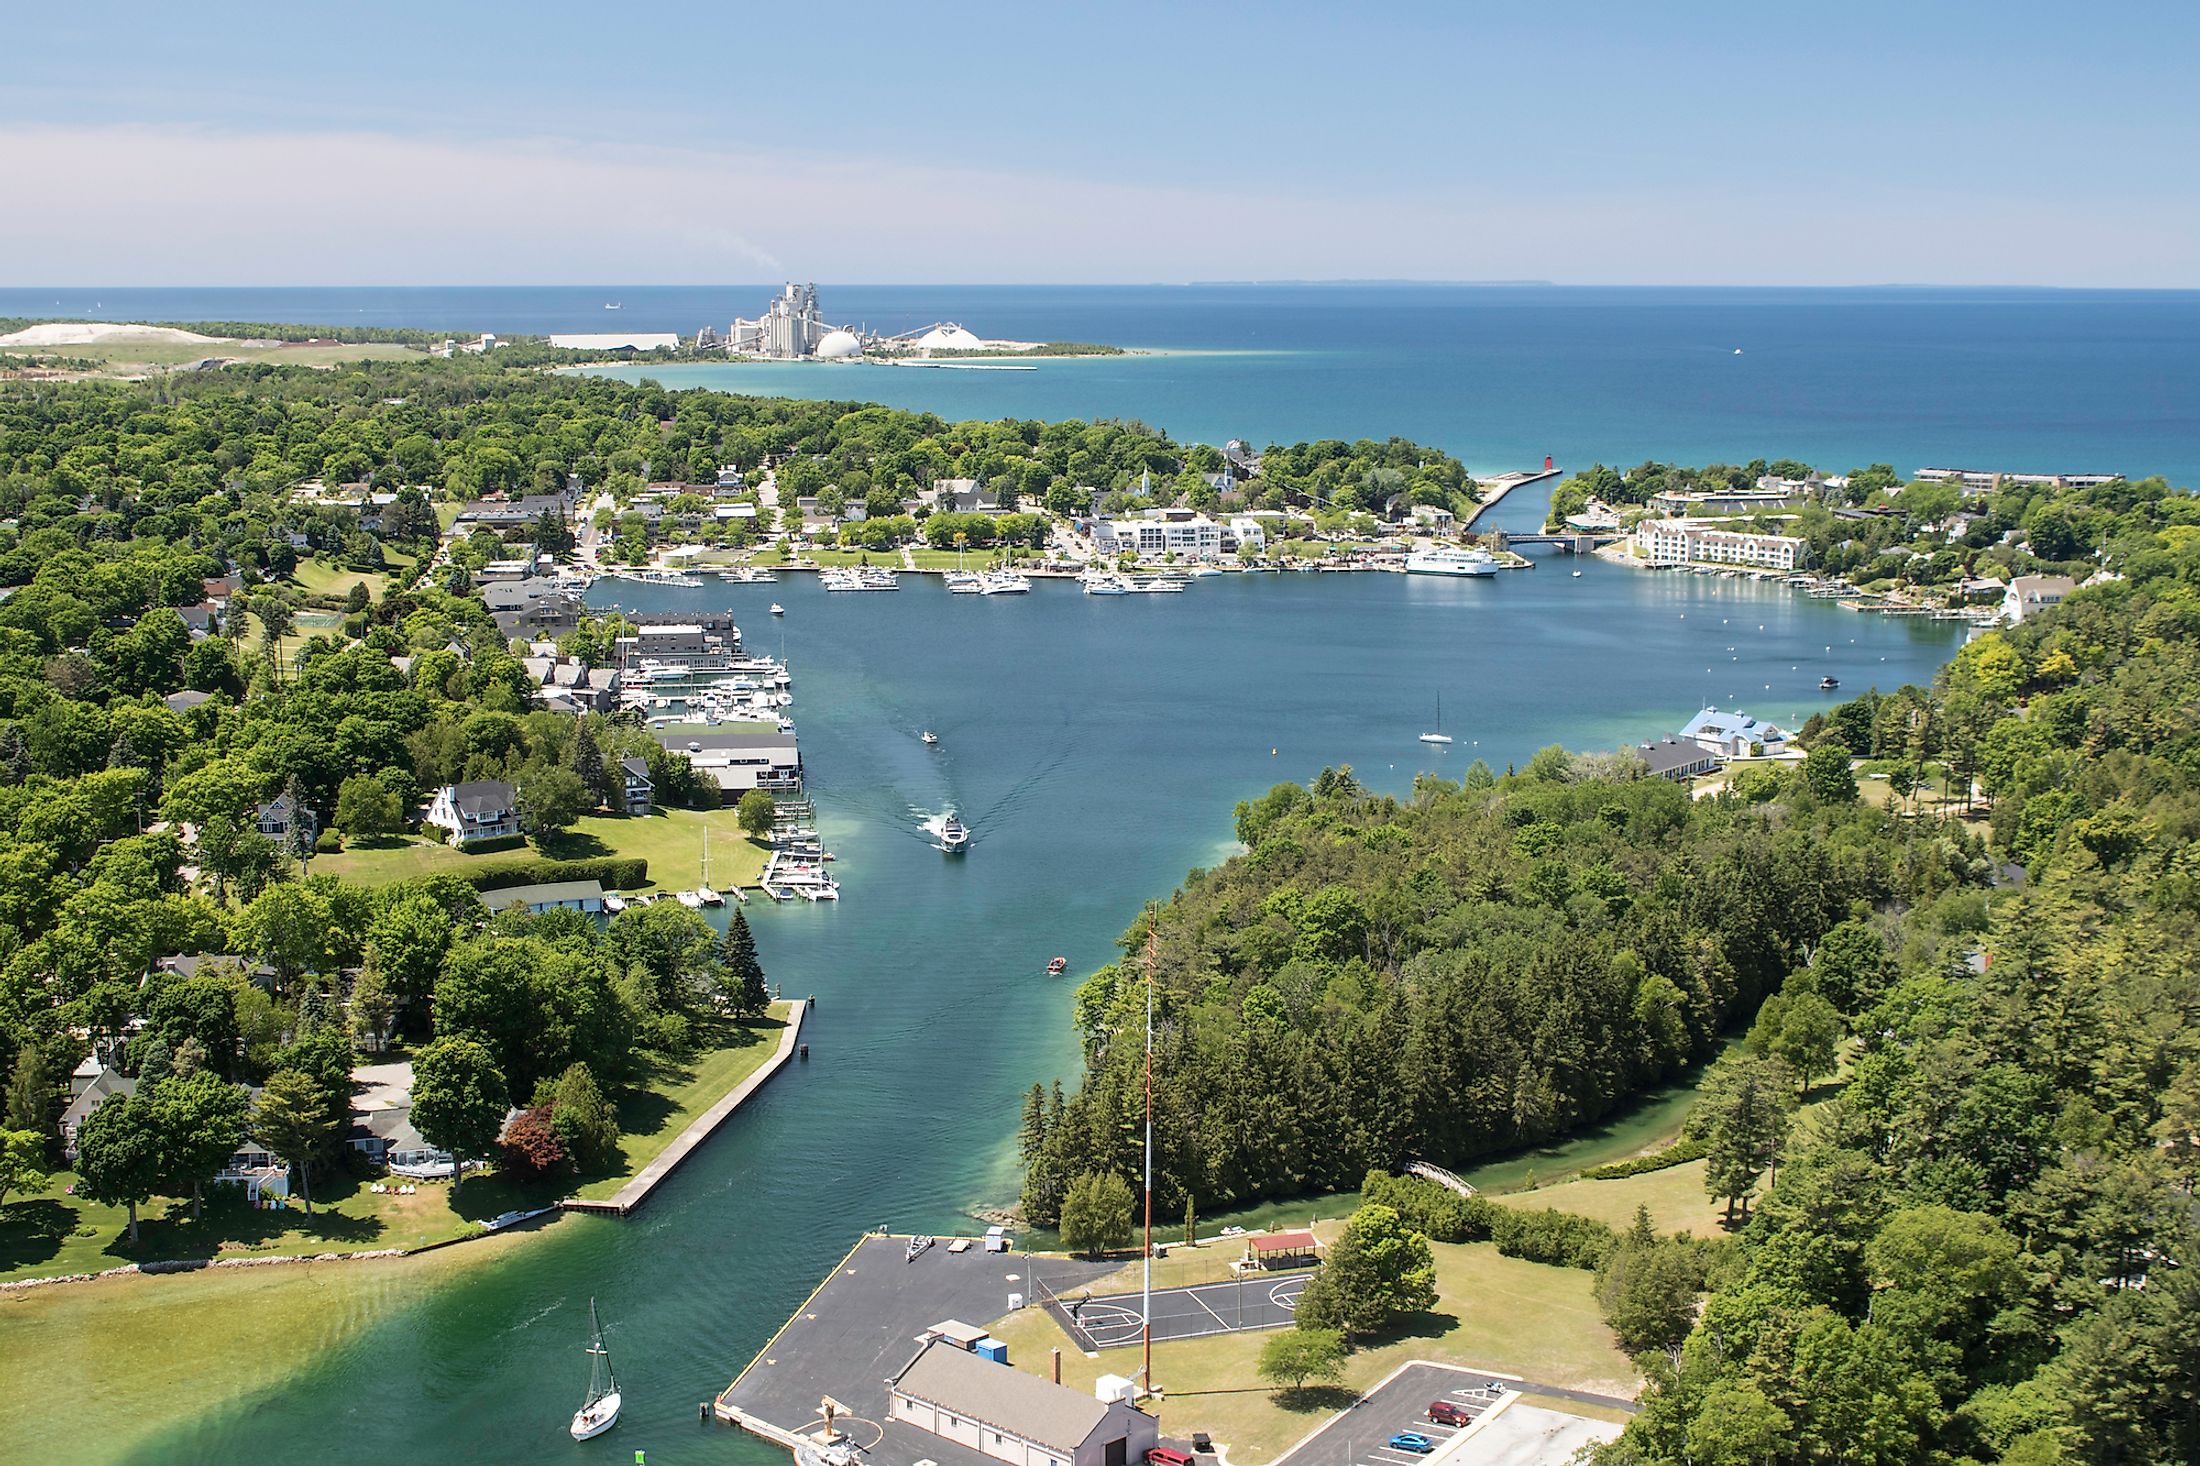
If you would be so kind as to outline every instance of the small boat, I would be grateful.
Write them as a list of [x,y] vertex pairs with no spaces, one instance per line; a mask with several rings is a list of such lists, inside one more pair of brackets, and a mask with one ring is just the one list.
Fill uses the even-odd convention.
[[959,854],[966,850],[970,837],[969,831],[956,815],[948,814],[939,826],[939,849],[946,853]]
[[1441,732],[1441,700],[1439,692],[1436,702],[1436,730],[1419,735],[1419,741],[1432,745],[1449,746],[1454,741],[1451,735]]
[[582,1407],[573,1416],[569,1432],[575,1440],[586,1440],[602,1434],[616,1424],[620,1413],[622,1401],[597,1315],[595,1301],[591,1298],[591,1340],[587,1350],[591,1360],[591,1379]]
[[1067,957],[1056,955],[1046,965],[1046,970],[1050,976],[1058,976],[1065,972],[1068,965]]
[[936,745],[939,741],[936,734],[929,730],[924,730],[920,736],[922,742],[928,745]]
[[782,616],[786,613],[783,606],[775,602],[770,605],[769,610],[769,614],[776,616]]
[[1129,587],[1120,576],[1087,573],[1082,579],[1083,593],[1087,595],[1123,595],[1129,593]]
[[1583,573],[1581,570],[1577,569],[1571,572],[1573,578],[1580,578]]
[[626,908],[626,899],[618,893],[607,893],[603,900],[604,909],[613,914],[622,913]]
[[1839,686],[1838,678],[1830,676],[1821,677],[1819,685],[1821,690],[1836,690]]
[[682,906],[692,909],[700,909],[703,903],[699,893],[693,890],[682,890],[676,893],[676,899]]
[[618,310],[622,308],[621,303],[608,302],[604,304],[603,308],[607,310]]
[[905,1247],[905,1263],[912,1263],[926,1251],[935,1245],[935,1239],[929,1235],[910,1237]]
[[707,907],[717,907],[725,904],[722,894],[708,885],[699,887],[696,894],[701,905]]

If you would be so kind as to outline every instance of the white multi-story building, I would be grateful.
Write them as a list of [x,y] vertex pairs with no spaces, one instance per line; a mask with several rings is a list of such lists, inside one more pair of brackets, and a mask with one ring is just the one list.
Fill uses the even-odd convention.
[[1095,546],[1101,553],[1111,555],[1130,553],[1147,559],[1171,555],[1191,559],[1216,559],[1222,555],[1223,525],[1203,516],[1171,518],[1150,518],[1097,521],[1094,526]]
[[1807,542],[1797,537],[1754,533],[1725,528],[1714,522],[1690,519],[1646,519],[1637,525],[1635,533],[1637,553],[1648,565],[1661,566],[1700,564],[1793,571],[1807,558]]
[[1263,550],[1267,542],[1267,531],[1261,520],[1250,516],[1241,515],[1230,518],[1227,530],[1229,537],[1240,547],[1250,546],[1257,551]]

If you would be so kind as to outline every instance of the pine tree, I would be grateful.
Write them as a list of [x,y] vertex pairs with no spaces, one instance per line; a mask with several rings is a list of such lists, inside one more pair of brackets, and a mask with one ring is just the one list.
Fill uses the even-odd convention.
[[742,911],[735,909],[719,951],[719,961],[726,974],[734,1012],[741,1017],[760,1016],[769,1007],[769,994],[751,930]]
[[12,722],[0,728],[0,772],[5,774],[7,783],[20,786],[32,772],[26,740],[20,730]]
[[569,768],[580,780],[590,798],[600,805],[611,803],[606,777],[606,763],[600,746],[591,727],[591,720],[583,716],[578,722],[568,753]]
[[1046,1139],[1046,1094],[1042,1085],[1035,1082],[1026,1096],[1019,1133],[1019,1148],[1022,1165],[1027,1172],[1034,1166],[1043,1149]]
[[318,980],[307,984],[300,998],[296,1037],[303,1039],[316,1033],[326,1026],[329,1016],[326,1000]]
[[52,1133],[55,1092],[55,1082],[44,1049],[36,1044],[26,1044],[18,1054],[10,1075],[5,1112],[7,1129],[36,1131],[43,1139]]

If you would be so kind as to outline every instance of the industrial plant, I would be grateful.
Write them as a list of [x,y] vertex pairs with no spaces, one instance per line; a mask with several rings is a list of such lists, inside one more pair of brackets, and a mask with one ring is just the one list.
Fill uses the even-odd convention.
[[724,332],[706,324],[697,334],[696,348],[700,351],[724,350],[728,355],[778,360],[848,361],[869,355],[925,357],[940,353],[1031,350],[1037,343],[988,340],[952,322],[942,322],[891,337],[862,327],[830,326],[823,317],[815,284],[788,282],[755,319],[735,319]]

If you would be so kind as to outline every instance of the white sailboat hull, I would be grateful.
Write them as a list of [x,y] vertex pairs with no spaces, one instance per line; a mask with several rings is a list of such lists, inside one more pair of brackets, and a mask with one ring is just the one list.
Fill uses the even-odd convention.
[[1419,741],[1428,744],[1449,746],[1454,742],[1452,736],[1439,733],[1425,733],[1419,736]]
[[621,1395],[615,1391],[575,1413],[569,1430],[574,1440],[586,1440],[606,1432],[616,1424],[622,1405]]

